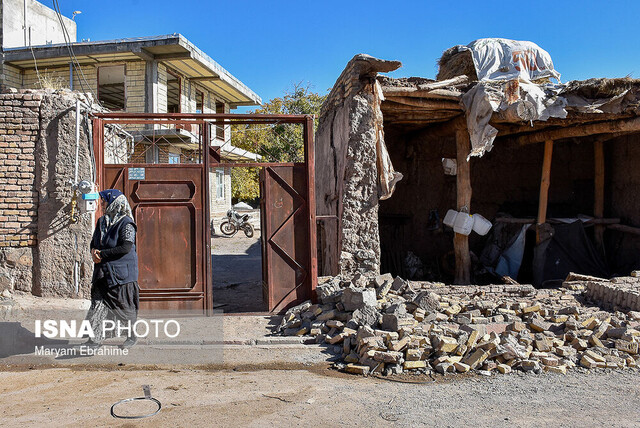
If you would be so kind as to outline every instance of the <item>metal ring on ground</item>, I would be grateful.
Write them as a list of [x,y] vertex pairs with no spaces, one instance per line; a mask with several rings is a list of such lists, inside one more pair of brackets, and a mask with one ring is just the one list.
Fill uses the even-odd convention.
[[[112,405],[110,410],[111,416],[116,418],[127,419],[139,419],[153,416],[159,413],[162,408],[160,401],[152,397],[140,397],[136,398],[123,399],[117,402]],[[114,410],[116,406],[127,402],[138,401],[141,400],[148,400],[156,403],[158,407],[157,410],[152,413],[144,415],[126,416],[117,415]]]

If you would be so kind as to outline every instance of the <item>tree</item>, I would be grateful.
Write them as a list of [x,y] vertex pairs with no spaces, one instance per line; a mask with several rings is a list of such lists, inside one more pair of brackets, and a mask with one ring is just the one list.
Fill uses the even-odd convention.
[[[231,143],[235,146],[259,154],[265,162],[300,162],[304,159],[303,130],[302,126],[297,124],[286,124],[264,125],[244,124],[246,125],[233,125],[231,131]],[[318,116],[326,96],[311,91],[309,85],[305,86],[298,83],[282,97],[273,98],[262,106],[254,110],[253,113],[264,114],[309,114]],[[232,168],[232,197],[236,200],[252,200],[259,197],[258,168]]]

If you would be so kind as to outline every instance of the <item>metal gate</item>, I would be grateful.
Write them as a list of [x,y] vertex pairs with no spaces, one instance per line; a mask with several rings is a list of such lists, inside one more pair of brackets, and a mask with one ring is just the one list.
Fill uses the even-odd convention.
[[[213,306],[212,288],[209,184],[210,167],[245,166],[261,168],[263,247],[263,296],[270,312],[278,312],[312,297],[317,281],[313,154],[313,120],[312,116],[290,115],[171,114],[105,113],[95,115],[93,126],[94,147],[99,189],[118,188],[128,197],[138,229],[137,244],[139,263],[140,306],[147,309],[199,310],[206,314]],[[251,124],[294,123],[302,124],[305,150],[304,163],[221,163],[219,147],[212,144],[212,126],[223,124]]]
[[261,191],[265,202],[261,205],[264,212],[263,234],[263,299],[271,311],[280,311],[295,303],[310,299],[310,287],[306,286],[310,280],[311,270],[310,259],[309,213],[307,203],[307,193],[304,164],[265,167],[261,170],[260,179]]

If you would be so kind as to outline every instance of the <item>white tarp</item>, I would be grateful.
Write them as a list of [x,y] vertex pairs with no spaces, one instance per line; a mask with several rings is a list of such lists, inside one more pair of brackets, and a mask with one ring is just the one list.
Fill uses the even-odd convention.
[[[502,39],[479,39],[466,46],[459,46],[458,49],[471,51],[479,82],[463,96],[462,101],[466,112],[468,128],[472,147],[469,156],[482,156],[485,152],[490,151],[498,131],[489,124],[493,113],[507,110],[515,103],[525,103],[529,120],[546,120],[550,117],[564,118],[567,114],[565,108],[567,103],[564,98],[557,96],[562,85],[556,84],[537,85],[531,82],[544,78],[553,78],[559,80],[560,75],[554,68],[550,55],[533,42]],[[508,96],[509,88],[512,88]]]
[[560,75],[554,68],[550,55],[533,42],[493,38],[477,39],[465,47],[459,47],[459,51],[467,49],[471,51],[474,64],[479,80],[510,80],[517,79],[525,81],[531,81],[543,78],[552,78],[560,80]]
[[[505,94],[505,82],[495,81],[482,81],[462,96],[462,103],[465,109],[468,129],[470,134],[471,150],[469,156],[483,156],[485,152],[491,151],[494,140],[498,133],[497,129],[489,124],[494,113],[506,110],[511,106]],[[549,117],[566,118],[567,114],[566,108],[567,100],[557,94],[559,90],[558,85],[538,85],[531,83],[519,83],[518,87],[517,102],[526,102],[532,109],[530,120],[539,120],[546,121]]]

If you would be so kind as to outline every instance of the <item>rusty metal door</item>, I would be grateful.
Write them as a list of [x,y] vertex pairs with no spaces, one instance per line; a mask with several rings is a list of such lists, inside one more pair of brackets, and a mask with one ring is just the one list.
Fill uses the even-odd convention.
[[[138,228],[137,243],[140,273],[140,301],[143,308],[177,310],[182,309],[201,310],[205,313],[212,308],[209,172],[209,167],[261,167],[263,263],[263,294],[270,312],[279,312],[294,304],[312,298],[317,280],[316,229],[314,186],[313,118],[308,115],[216,114],[96,113],[93,120],[93,135],[98,187],[120,189],[129,199]],[[212,137],[211,127],[238,124],[254,124],[275,125],[284,123],[303,125],[304,162],[296,163],[230,161],[222,158],[220,141]]]
[[205,231],[203,169],[201,164],[176,166],[147,164],[131,166],[104,165],[106,187],[121,190],[129,199],[135,221],[138,227],[137,244],[139,268],[140,304],[142,308],[181,310],[205,310],[207,306],[208,290],[205,271],[207,252],[202,238]]
[[291,305],[311,298],[311,260],[309,256],[311,248],[309,238],[310,218],[307,201],[308,196],[305,164],[295,164],[290,166],[270,166],[263,168],[260,175],[263,201],[263,266],[263,297],[270,311],[279,312]]

